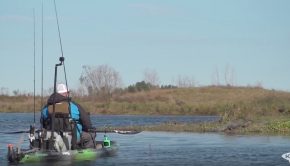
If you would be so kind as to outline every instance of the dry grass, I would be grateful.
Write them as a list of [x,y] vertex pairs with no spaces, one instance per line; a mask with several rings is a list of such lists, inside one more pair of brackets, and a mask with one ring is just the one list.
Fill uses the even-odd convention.
[[[30,96],[0,96],[0,112],[33,112],[34,104],[34,98]],[[40,109],[40,99],[38,96],[36,99],[36,109]]]
[[[176,89],[158,89],[145,92],[129,93],[113,96],[110,103],[102,102],[98,100],[91,100],[87,98],[73,98],[87,110],[92,113],[99,114],[132,114],[155,115],[217,115],[221,116],[220,122],[200,124],[188,124],[168,123],[155,126],[132,126],[130,127],[138,130],[171,131],[207,132],[212,131],[221,131],[230,125],[241,121],[246,123],[251,122],[245,127],[237,127],[233,132],[240,133],[281,133],[290,133],[290,103],[290,93],[281,91],[269,90],[259,88],[237,87],[202,87],[198,88]],[[0,96],[0,112],[33,112],[33,96]],[[36,97],[36,109],[40,108],[40,97]]]
[[[146,92],[126,93],[121,95],[113,96],[111,102],[107,103],[96,100],[89,100],[85,98],[73,98],[77,101],[87,110],[92,113],[101,114],[137,114],[154,115],[158,114],[165,115],[221,115],[224,121],[241,118],[250,119],[257,116],[274,116],[282,114],[286,115],[290,114],[290,93],[286,92],[270,90],[259,88],[233,87],[199,87],[201,88],[173,89],[158,89]],[[1,112],[29,112],[33,111],[33,97],[21,96],[0,96],[0,104]],[[40,99],[38,96],[36,102],[37,103],[36,108],[40,108]]]

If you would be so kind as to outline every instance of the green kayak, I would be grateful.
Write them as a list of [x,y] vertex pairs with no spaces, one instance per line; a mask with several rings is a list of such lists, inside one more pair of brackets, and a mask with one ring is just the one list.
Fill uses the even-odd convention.
[[87,149],[82,149],[63,151],[65,152],[49,151],[44,151],[36,148],[32,149],[24,150],[13,149],[12,145],[8,146],[8,156],[7,156],[10,163],[26,163],[45,162],[49,162],[70,161],[89,161],[96,160],[97,158],[114,156],[116,153],[118,149],[117,143],[111,140],[111,144],[109,148],[104,146],[102,141],[96,141],[96,148],[92,149],[91,148]]

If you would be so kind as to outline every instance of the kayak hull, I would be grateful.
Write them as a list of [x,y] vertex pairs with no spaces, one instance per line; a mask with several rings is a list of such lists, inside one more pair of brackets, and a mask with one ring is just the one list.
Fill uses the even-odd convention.
[[[44,162],[48,162],[71,161],[92,161],[102,157],[108,157],[116,155],[116,153],[118,149],[117,143],[113,141],[111,141],[111,146],[109,147],[104,147],[99,144],[99,148],[94,149],[88,148],[89,149],[84,149],[70,150],[62,152],[50,151],[28,150],[22,150],[18,153],[16,158],[14,160],[10,160],[10,163],[27,163]],[[8,153],[8,157],[9,159],[9,155]]]

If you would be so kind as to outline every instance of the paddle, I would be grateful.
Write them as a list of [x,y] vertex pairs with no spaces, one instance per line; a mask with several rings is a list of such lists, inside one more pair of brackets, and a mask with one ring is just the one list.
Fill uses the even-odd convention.
[[[91,131],[89,132],[105,133],[110,133],[125,134],[137,134],[141,132],[142,131],[134,130],[121,130],[117,129],[111,130],[101,130],[93,129],[88,131]],[[19,131],[5,132],[0,132],[2,134],[15,134],[28,133],[31,131],[27,130],[21,130],[23,131]],[[39,132],[42,130],[37,130],[34,132]]]
[[124,130],[115,129],[111,130],[95,130],[91,132],[104,133],[110,133],[125,134],[137,134],[141,132],[142,131],[134,130]]
[[14,131],[12,132],[0,132],[2,134],[18,134],[25,133],[29,133],[29,131]]

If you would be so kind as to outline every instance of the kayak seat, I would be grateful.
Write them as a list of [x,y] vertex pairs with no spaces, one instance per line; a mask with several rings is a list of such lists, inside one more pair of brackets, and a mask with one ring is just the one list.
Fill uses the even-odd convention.
[[[67,102],[63,102],[65,103],[59,103],[55,104],[55,124],[54,128],[56,132],[71,132],[72,130],[71,123],[70,125],[69,119],[70,117],[68,107],[69,109],[69,106]],[[52,115],[53,111],[53,105],[50,105],[48,108],[49,114]]]
[[[62,138],[65,145],[67,149],[71,149],[70,145],[69,141],[70,142],[71,137],[68,137],[69,133],[71,136],[72,132],[72,125],[69,120],[70,120],[69,108],[69,104],[66,102],[62,102],[64,103],[59,103],[55,104],[55,119],[54,131],[58,133]],[[48,108],[49,114],[52,115],[53,111],[53,105],[50,105]],[[49,129],[51,130],[51,126]]]

